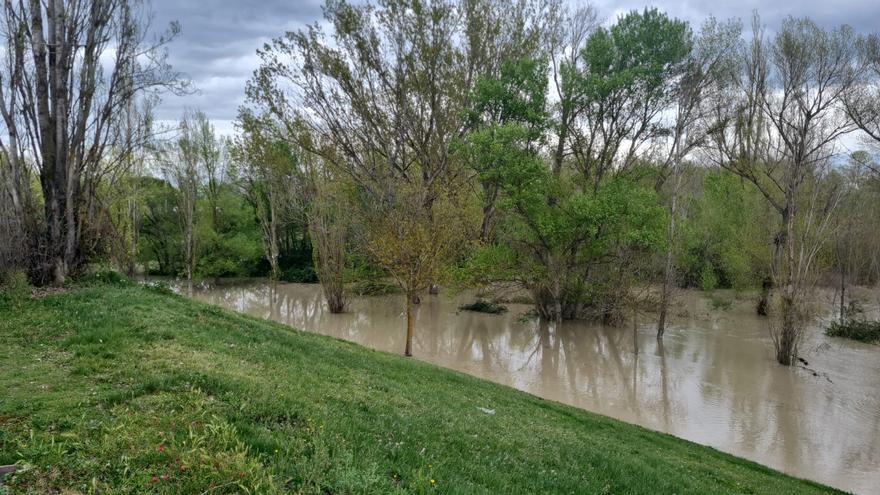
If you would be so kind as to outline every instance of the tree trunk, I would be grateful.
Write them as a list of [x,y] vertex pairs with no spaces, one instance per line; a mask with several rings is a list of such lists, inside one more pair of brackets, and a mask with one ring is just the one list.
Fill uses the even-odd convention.
[[412,356],[412,344],[414,321],[413,308],[414,310],[413,299],[418,296],[414,293],[408,293],[406,299],[407,299],[406,308],[407,327],[406,334],[406,339],[404,355],[408,357]]
[[840,280],[840,298],[839,317],[842,322],[846,317],[845,299],[846,285],[846,275],[845,268],[841,265]]
[[675,235],[678,195],[681,179],[680,172],[676,166],[676,180],[673,186],[670,208],[670,218],[667,230],[667,250],[664,269],[664,275],[661,295],[660,308],[660,312],[657,329],[657,338],[662,340],[665,331],[668,309],[671,296],[671,290],[672,280],[674,276],[674,260],[673,251]]
[[799,330],[796,315],[796,303],[791,295],[787,291],[781,298],[781,327],[776,340],[776,358],[779,363],[786,366],[790,366],[796,356],[797,350],[797,335]]
[[267,235],[267,250],[268,260],[270,264],[271,276],[272,280],[278,280],[280,276],[279,263],[278,264],[279,252],[277,230],[275,219],[274,211],[269,211],[270,218]]

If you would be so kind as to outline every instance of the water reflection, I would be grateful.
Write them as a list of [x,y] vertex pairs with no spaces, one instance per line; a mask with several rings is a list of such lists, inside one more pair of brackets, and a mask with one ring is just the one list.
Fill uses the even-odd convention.
[[[693,294],[680,298],[679,312],[661,344],[654,337],[654,323],[647,319],[639,328],[608,328],[583,322],[567,322],[557,325],[517,319],[529,307],[512,305],[505,315],[490,315],[457,310],[466,297],[425,296],[417,310],[414,353],[418,358],[507,385],[544,397],[669,433],[763,463],[786,472],[848,490],[869,493],[880,487],[880,347],[826,338],[818,327],[811,328],[803,345],[810,367],[827,375],[815,376],[805,369],[789,369],[776,365],[764,321],[754,315],[749,302],[743,302],[726,311],[711,311],[706,300]],[[405,316],[402,296],[385,296],[353,299],[347,314],[333,315],[327,311],[319,285],[273,284],[255,281],[232,284],[194,286],[191,294],[197,299],[389,352],[401,353],[404,345]]]

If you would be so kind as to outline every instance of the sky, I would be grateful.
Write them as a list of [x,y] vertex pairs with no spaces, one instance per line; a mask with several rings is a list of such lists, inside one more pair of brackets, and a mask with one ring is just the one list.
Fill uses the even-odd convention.
[[[158,31],[166,28],[171,21],[179,21],[182,31],[169,47],[171,65],[192,80],[196,93],[180,97],[166,95],[156,111],[156,118],[161,121],[176,121],[181,117],[185,108],[201,109],[213,122],[219,133],[231,135],[238,107],[243,103],[245,84],[259,64],[255,51],[271,39],[322,20],[322,0],[262,0],[258,2],[235,0],[153,0],[153,29]],[[807,16],[828,28],[847,23],[860,32],[880,31],[880,0],[786,0],[768,1],[746,0],[659,0],[652,2],[633,0],[594,0],[593,4],[603,19],[610,22],[627,11],[653,5],[674,17],[686,20],[696,27],[709,15],[722,19],[737,17],[747,20],[757,8],[767,28],[771,31],[786,15]],[[568,1],[573,6],[579,3]]]

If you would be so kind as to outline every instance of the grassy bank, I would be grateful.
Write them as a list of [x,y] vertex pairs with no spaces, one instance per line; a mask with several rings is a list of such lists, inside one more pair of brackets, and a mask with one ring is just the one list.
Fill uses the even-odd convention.
[[831,490],[707,448],[429,365],[243,316],[158,291],[123,285],[102,285],[17,303],[0,299],[0,464],[18,463],[23,468],[0,489],[17,493],[63,491],[129,493],[394,493],[827,493]]

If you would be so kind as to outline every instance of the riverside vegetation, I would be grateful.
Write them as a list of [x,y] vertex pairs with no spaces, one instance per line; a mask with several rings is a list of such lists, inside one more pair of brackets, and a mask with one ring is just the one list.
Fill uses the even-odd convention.
[[[490,491],[636,491],[677,487],[696,492],[821,490],[702,449],[461,377],[127,286],[116,276],[106,276],[105,286],[72,290],[87,273],[105,270],[184,277],[190,287],[201,278],[266,276],[274,281],[320,282],[329,311],[343,314],[355,294],[391,293],[406,305],[400,352],[412,356],[417,308],[425,294],[472,289],[500,303],[497,287],[528,300],[540,322],[561,327],[565,320],[587,320],[618,328],[657,308],[653,329],[661,346],[680,288],[731,289],[756,294],[752,305],[772,339],[764,343],[793,375],[803,361],[805,334],[817,315],[811,303],[819,286],[834,287],[840,303],[832,333],[870,341],[877,325],[850,311],[855,286],[880,286],[880,34],[791,15],[768,27],[759,15],[691,23],[654,8],[624,12],[612,19],[585,1],[576,5],[560,0],[325,0],[323,17],[295,31],[265,33],[230,136],[218,135],[207,112],[188,108],[173,125],[153,115],[165,95],[185,96],[198,89],[169,63],[184,19],[160,29],[148,0],[5,1],[0,9],[0,280],[6,281],[2,341],[4,385],[1,462],[35,459],[10,485],[37,492],[72,483],[84,491],[260,491],[294,486],[305,491],[416,490],[453,486]],[[513,406],[485,421],[507,421],[504,434],[472,422],[473,393]],[[450,445],[438,445],[438,424],[462,427]],[[488,454],[486,463],[454,459],[458,447]],[[365,395],[363,386],[376,386],[384,399]],[[429,442],[439,461],[415,465],[429,454]],[[23,298],[30,285],[46,299]],[[585,471],[561,470],[577,462],[591,467]],[[148,446],[156,434],[175,441]],[[477,301],[470,309],[501,311]],[[376,380],[357,384],[355,371]],[[320,436],[323,423],[336,437]]]
[[0,493],[39,493],[62,491],[130,493],[525,493],[836,493],[832,489],[788,476],[715,450],[430,365],[226,311],[153,288],[139,287],[114,278],[112,283],[101,282],[40,298],[0,295],[0,386],[5,391],[0,403],[0,464],[18,463],[19,470],[0,486]]

